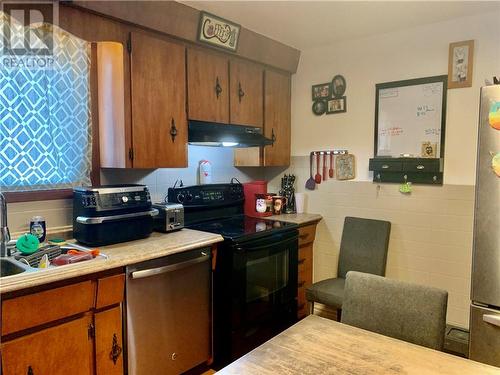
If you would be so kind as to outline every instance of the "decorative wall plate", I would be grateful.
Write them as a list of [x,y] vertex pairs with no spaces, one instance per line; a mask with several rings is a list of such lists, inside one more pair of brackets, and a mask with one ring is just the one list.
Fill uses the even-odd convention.
[[312,110],[315,115],[322,115],[326,112],[327,106],[327,102],[324,100],[316,100],[314,103],[313,101]]
[[345,78],[341,75],[336,75],[332,80],[332,86],[331,84],[332,90],[332,97],[337,98],[341,98],[344,94],[346,90],[346,82]]

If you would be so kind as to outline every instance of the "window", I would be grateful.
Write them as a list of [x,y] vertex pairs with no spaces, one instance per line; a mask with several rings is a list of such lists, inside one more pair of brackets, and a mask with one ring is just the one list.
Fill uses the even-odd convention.
[[[77,185],[89,185],[92,164],[90,98],[90,44],[53,26],[44,25],[42,29],[51,31],[54,39],[51,67],[35,68],[12,64],[6,64],[5,60],[0,65],[0,191],[19,191],[61,189],[70,188]],[[0,21],[6,21],[4,16]]]

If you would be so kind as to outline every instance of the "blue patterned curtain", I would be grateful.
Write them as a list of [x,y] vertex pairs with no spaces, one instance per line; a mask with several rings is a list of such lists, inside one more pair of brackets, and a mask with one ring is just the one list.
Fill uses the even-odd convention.
[[[53,64],[50,68],[10,68],[0,63],[0,190],[5,191],[56,189],[90,184],[91,158],[91,127],[90,104],[90,44],[53,26],[44,26],[51,29],[54,37]],[[0,17],[4,22],[6,17]]]

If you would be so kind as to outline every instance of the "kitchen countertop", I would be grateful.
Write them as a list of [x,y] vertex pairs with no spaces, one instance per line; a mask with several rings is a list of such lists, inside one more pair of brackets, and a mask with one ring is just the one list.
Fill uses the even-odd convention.
[[220,375],[237,374],[258,374],[262,375],[281,374],[333,374],[337,375],[344,374],[434,374],[438,375],[453,374],[499,374],[498,368],[473,361],[385,336],[314,315],[310,315],[296,324],[216,373]]
[[100,251],[109,257],[106,259],[99,259],[62,266],[4,277],[0,279],[0,293],[5,293],[81,276],[126,266],[132,264],[210,245],[224,240],[221,235],[188,229],[183,230],[166,234],[154,232],[149,238],[107,246],[99,247]]
[[287,214],[275,215],[264,218],[267,219],[295,223],[295,224],[302,225],[311,223],[319,221],[322,219],[322,216],[318,214],[304,213],[298,214]]

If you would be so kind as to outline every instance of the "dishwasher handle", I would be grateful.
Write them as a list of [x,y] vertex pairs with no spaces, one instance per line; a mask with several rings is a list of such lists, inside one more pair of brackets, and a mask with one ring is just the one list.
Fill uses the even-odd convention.
[[496,315],[486,314],[484,315],[483,316],[483,321],[499,327],[500,327],[500,315]]
[[160,267],[132,272],[129,276],[133,279],[137,279],[144,278],[166,273],[185,268],[186,267],[206,261],[210,258],[208,252],[201,252],[201,256],[189,260]]

